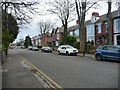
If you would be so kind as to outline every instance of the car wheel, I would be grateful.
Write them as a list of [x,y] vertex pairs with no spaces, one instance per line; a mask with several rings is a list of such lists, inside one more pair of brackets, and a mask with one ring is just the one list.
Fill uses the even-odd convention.
[[77,53],[73,54],[76,56],[77,56]]
[[69,52],[67,50],[66,55],[69,56]]
[[99,54],[97,55],[96,56],[97,61],[98,60],[102,60],[102,56]]

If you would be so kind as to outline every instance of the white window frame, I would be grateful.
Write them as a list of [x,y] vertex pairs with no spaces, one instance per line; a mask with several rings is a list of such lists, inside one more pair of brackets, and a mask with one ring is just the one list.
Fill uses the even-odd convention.
[[[120,33],[120,25],[119,27],[120,24],[120,19],[115,19],[114,22],[114,33]],[[119,23],[117,23],[118,21]],[[117,25],[116,26],[116,24],[117,24]]]
[[[75,36],[79,36],[79,29],[77,29],[76,28],[74,32]],[[76,34],[76,31],[78,30],[78,33]]]
[[108,26],[106,21],[105,23],[105,27],[106,27],[105,33],[107,33]]
[[[86,33],[87,35],[86,36],[87,37],[87,41],[92,41],[92,40],[95,41],[95,28],[93,24],[89,25],[86,26]],[[90,30],[90,31],[87,30]],[[88,29],[89,28],[89,29]],[[91,31],[91,32],[90,32]],[[93,39],[94,38],[94,39]]]
[[70,31],[70,35],[73,35],[73,31]]

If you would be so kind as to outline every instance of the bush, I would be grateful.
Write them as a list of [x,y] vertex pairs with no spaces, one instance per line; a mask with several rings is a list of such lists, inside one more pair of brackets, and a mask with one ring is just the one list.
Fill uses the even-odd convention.
[[67,44],[73,46],[74,48],[77,42],[77,38],[75,36],[69,35],[67,37]]
[[94,41],[90,41],[92,42],[88,41],[87,43],[86,41],[86,45],[85,43],[86,47],[85,45],[86,53],[93,54],[94,54],[96,49],[94,45]]

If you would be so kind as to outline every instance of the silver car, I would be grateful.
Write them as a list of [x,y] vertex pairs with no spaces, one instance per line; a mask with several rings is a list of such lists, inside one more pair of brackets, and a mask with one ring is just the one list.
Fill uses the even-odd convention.
[[39,50],[38,47],[34,46],[32,48],[33,51],[38,51]]

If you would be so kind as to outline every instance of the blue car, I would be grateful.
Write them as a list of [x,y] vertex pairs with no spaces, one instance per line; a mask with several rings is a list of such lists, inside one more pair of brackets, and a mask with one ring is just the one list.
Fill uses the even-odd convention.
[[120,46],[118,45],[105,45],[101,46],[98,46],[98,48],[96,50],[95,56],[97,60],[113,60],[120,61]]

